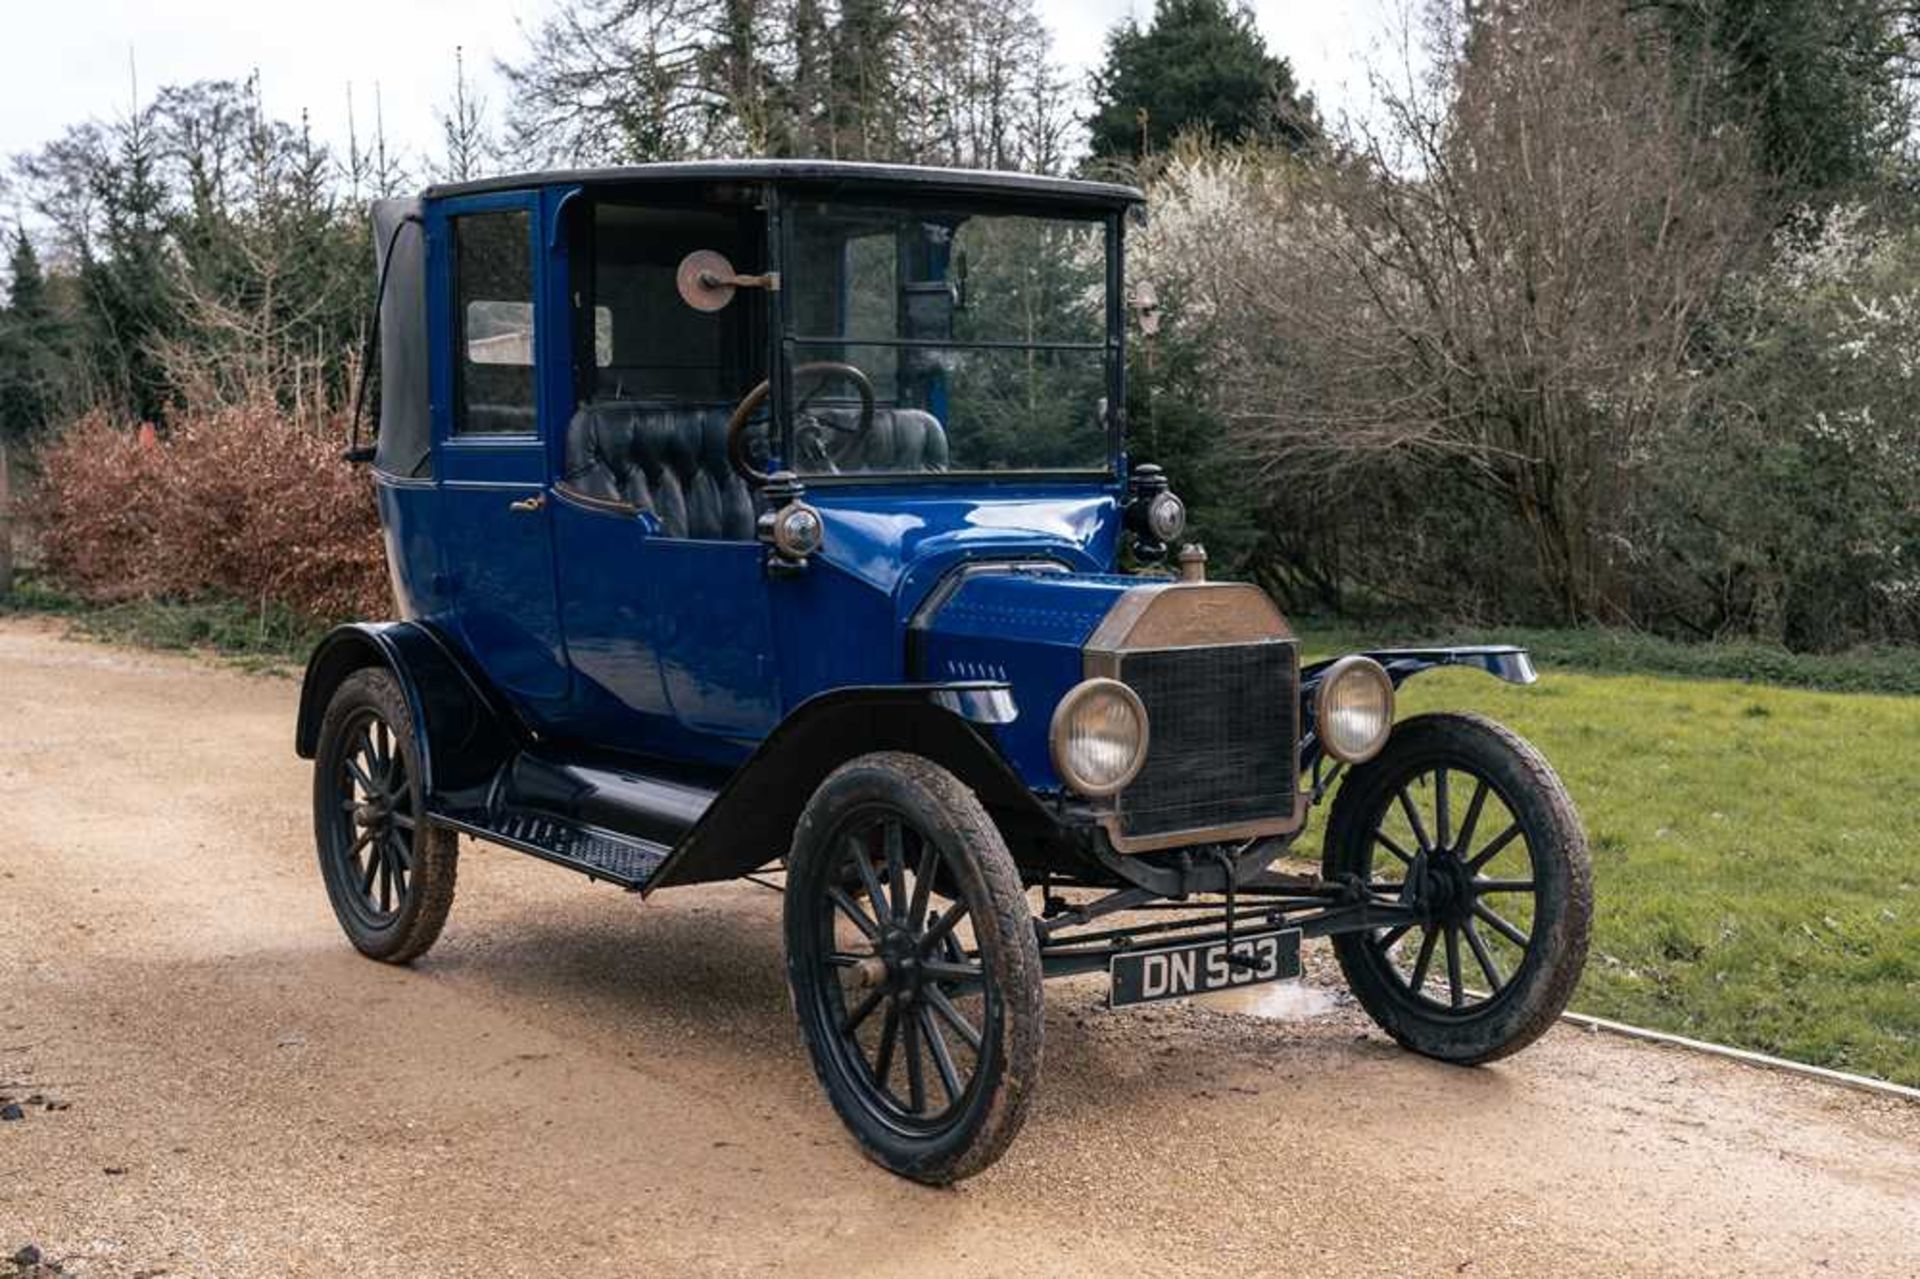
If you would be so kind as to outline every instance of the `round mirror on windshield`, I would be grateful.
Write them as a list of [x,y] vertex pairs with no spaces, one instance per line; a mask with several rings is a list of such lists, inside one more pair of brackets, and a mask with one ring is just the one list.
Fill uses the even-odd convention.
[[729,258],[716,251],[703,249],[691,252],[681,262],[676,273],[676,284],[680,297],[693,309],[703,312],[715,312],[727,306],[734,298],[736,274]]

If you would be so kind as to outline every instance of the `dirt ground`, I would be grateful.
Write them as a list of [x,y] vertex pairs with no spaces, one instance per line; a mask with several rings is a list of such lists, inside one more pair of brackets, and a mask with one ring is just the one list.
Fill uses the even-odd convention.
[[1097,979],[1050,985],[1043,1096],[1010,1156],[976,1180],[942,1192],[897,1181],[861,1159],[815,1088],[780,979],[776,896],[751,885],[665,892],[648,904],[530,859],[467,845],[453,917],[439,947],[409,971],[358,959],[332,921],[311,855],[307,768],[290,751],[296,683],[63,639],[48,625],[0,622],[0,1087],[25,1118],[0,1124],[0,1263],[30,1243],[72,1275],[1123,1273],[1920,1273],[1920,1108],[1666,1049],[1561,1029],[1512,1062],[1470,1071],[1404,1055],[1348,1009],[1282,1022],[1187,1005],[1109,1014]]

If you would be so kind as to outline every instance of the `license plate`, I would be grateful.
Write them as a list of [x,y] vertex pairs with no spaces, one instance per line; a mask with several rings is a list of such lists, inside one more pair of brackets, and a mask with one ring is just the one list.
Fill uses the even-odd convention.
[[1291,929],[1238,936],[1231,941],[1215,940],[1119,954],[1110,961],[1110,1008],[1184,997],[1300,977],[1300,930]]

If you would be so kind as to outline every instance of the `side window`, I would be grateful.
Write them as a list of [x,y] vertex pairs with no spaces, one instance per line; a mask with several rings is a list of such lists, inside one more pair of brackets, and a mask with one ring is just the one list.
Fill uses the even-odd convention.
[[534,357],[534,294],[529,215],[524,209],[463,215],[452,219],[457,337],[457,395],[452,432],[457,435],[529,434],[537,430]]

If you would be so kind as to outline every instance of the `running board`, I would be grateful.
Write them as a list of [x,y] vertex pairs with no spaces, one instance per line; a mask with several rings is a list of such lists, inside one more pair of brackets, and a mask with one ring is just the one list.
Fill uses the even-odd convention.
[[630,890],[642,890],[664,862],[671,847],[644,839],[545,815],[509,811],[491,815],[482,810],[453,810],[431,814],[437,823],[577,871],[594,880],[605,880]]

